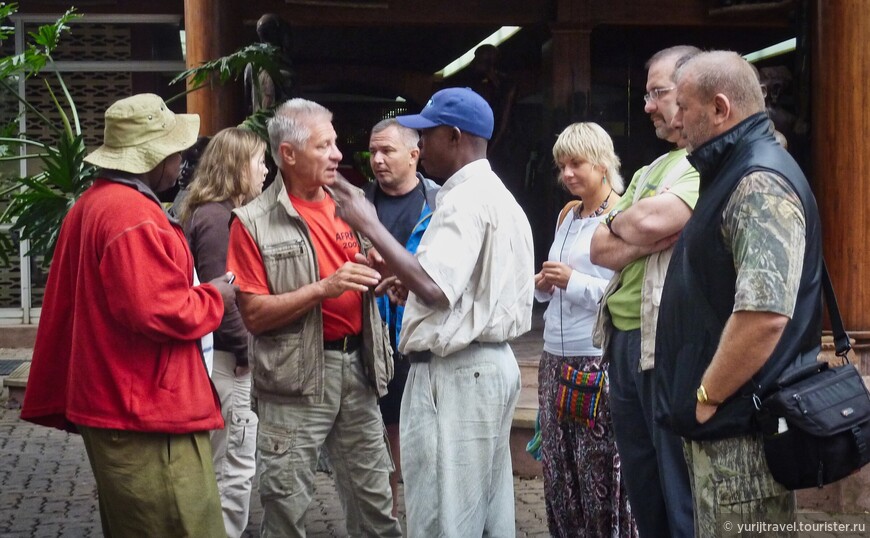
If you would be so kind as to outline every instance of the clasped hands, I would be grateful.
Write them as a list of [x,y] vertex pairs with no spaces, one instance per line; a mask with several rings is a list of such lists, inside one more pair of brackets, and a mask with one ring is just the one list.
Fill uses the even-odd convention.
[[556,288],[566,289],[573,271],[570,266],[561,262],[545,261],[540,272],[535,275],[535,286],[538,291],[553,294]]

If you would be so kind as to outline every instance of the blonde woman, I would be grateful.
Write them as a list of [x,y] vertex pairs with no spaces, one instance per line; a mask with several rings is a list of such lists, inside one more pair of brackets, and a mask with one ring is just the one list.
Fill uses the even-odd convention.
[[[265,142],[250,131],[237,128],[227,128],[215,135],[202,154],[187,196],[181,201],[178,213],[192,252],[198,277],[206,280],[225,274],[231,210],[250,201],[261,192],[267,171],[265,163]],[[226,309],[220,326],[214,334],[214,358],[212,378],[220,399],[225,429],[212,431],[211,438],[214,467],[221,499],[224,522],[228,537],[239,537],[247,525],[255,460],[257,416],[251,411],[250,399],[251,379],[247,356],[247,333],[235,304]]]
[[[541,450],[548,524],[551,535],[559,537],[590,536],[636,536],[637,532],[620,479],[619,460],[612,431],[605,373],[607,368],[600,349],[593,346],[591,336],[600,300],[614,272],[590,263],[590,246],[593,232],[619,199],[623,184],[611,137],[596,123],[576,123],[567,127],[559,136],[553,148],[553,156],[559,170],[559,182],[577,200],[565,206],[556,225],[555,238],[546,261],[535,278],[536,300],[550,303],[545,313],[544,346],[539,371],[539,402],[542,443]],[[592,405],[570,407],[564,391],[559,391],[567,374],[569,383],[596,382],[601,387]]]

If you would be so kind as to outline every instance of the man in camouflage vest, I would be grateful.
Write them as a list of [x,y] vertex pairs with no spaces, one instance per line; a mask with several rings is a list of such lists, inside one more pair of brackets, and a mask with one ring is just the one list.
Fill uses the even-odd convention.
[[739,523],[794,521],[794,496],[772,478],[766,464],[761,435],[753,421],[755,403],[796,358],[819,344],[821,331],[821,249],[819,216],[814,197],[800,168],[774,137],[771,123],[765,113],[764,99],[752,66],[733,51],[712,51],[695,56],[676,68],[675,76],[678,110],[671,124],[682,131],[691,162],[700,174],[700,194],[695,210],[676,245],[662,293],[656,344],[656,405],[658,421],[685,438],[685,449],[694,499],[696,536],[721,536]]

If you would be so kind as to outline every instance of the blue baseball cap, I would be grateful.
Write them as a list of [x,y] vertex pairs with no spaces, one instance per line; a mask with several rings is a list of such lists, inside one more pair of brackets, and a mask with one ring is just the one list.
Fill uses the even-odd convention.
[[396,116],[398,123],[406,127],[414,129],[425,129],[443,125],[454,127],[471,134],[488,140],[492,137],[494,126],[494,118],[492,109],[484,98],[469,88],[454,87],[441,90],[434,94],[420,113],[415,115]]

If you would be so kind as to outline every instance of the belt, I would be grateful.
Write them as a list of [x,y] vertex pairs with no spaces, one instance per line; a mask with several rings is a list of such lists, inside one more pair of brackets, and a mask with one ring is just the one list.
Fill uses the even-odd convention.
[[[432,356],[432,352],[428,350],[424,351],[417,351],[406,354],[403,356],[411,363],[427,363],[431,361]],[[470,341],[469,346],[474,345],[481,345],[482,343],[476,340],[475,340],[471,342]]]
[[360,348],[362,344],[362,336],[358,334],[356,335],[350,335],[334,340],[324,340],[323,345],[324,350],[340,351],[345,352],[353,352]]
[[410,363],[426,363],[430,362],[432,354],[431,351],[418,351],[409,353],[404,355]]

